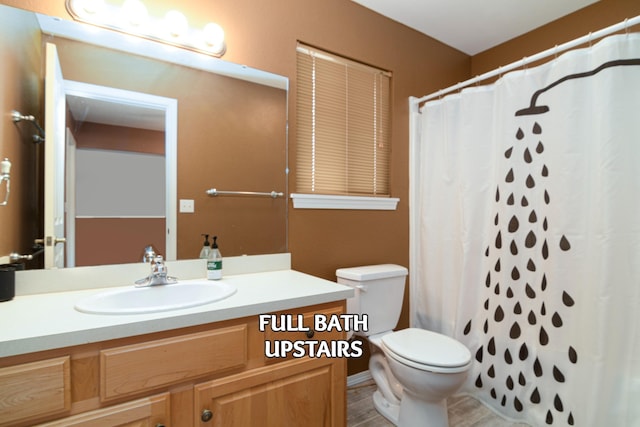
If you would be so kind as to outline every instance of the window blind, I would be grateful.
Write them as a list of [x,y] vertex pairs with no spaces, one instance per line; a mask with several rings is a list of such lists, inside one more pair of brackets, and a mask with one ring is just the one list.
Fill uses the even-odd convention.
[[390,73],[300,44],[297,49],[297,191],[301,193],[376,196],[389,196]]

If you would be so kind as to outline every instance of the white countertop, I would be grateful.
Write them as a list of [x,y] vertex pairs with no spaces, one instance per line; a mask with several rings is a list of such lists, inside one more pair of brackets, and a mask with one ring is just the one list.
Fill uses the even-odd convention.
[[226,276],[221,281],[237,285],[237,292],[226,299],[191,308],[147,314],[125,315],[107,315],[87,314],[76,311],[73,306],[80,299],[105,289],[89,289],[16,296],[12,301],[0,303],[0,357],[4,357],[149,333],[214,322],[340,300],[353,296],[353,289],[333,282],[288,269]]

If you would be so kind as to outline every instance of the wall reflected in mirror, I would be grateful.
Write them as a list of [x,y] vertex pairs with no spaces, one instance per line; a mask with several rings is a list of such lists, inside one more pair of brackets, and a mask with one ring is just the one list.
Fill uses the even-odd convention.
[[[42,37],[34,14],[18,9],[0,5],[0,106],[2,113],[0,120],[0,158],[9,158],[12,163],[11,174],[11,192],[7,205],[0,207],[0,263],[9,263],[9,254],[13,252],[27,255],[33,251],[34,239],[43,237],[42,204],[43,197],[42,186],[43,144],[33,144],[31,126],[24,126],[24,123],[13,123],[10,117],[10,112],[15,110],[24,115],[34,115],[43,126],[42,47]],[[29,267],[37,267],[41,258],[29,263]]]
[[[268,192],[275,191],[287,193],[286,159],[287,145],[287,90],[180,65],[122,52],[56,36],[40,35],[36,52],[42,58],[42,45],[47,42],[56,44],[64,79],[177,99],[177,199],[194,200],[194,213],[177,213],[177,226],[175,230],[177,259],[197,258],[203,243],[202,234],[216,235],[223,256],[287,252],[287,198],[216,196],[206,196],[206,189]],[[152,142],[162,131],[142,128],[138,126],[100,123],[73,111],[69,104],[67,126],[82,141],[77,141],[76,163],[75,194],[76,200],[75,265],[88,265],[139,262],[145,245],[164,248],[165,227],[161,212],[146,213],[139,217],[131,209],[135,203],[125,200],[144,193],[159,202],[163,176],[148,171],[160,168],[163,155]],[[28,251],[35,234],[41,233],[41,226],[32,220],[26,225],[21,218],[41,216],[40,185],[37,179],[42,160],[35,153],[29,163],[36,164],[18,166],[18,170],[31,169],[25,173],[35,181],[24,191],[39,198],[7,217],[0,213],[2,233],[16,225],[32,229],[0,247],[0,256],[16,251]],[[98,195],[107,207],[118,203],[120,211],[103,213],[86,209],[86,199]],[[130,174],[137,166],[128,167],[130,178],[125,178],[125,158],[145,159],[146,163],[139,176]],[[28,97],[37,98],[37,113],[42,117],[42,76],[38,74],[37,91]],[[4,64],[19,61],[22,54],[10,51]],[[0,83],[3,93],[16,91],[4,77]],[[33,22],[33,13],[19,10],[25,20]],[[125,199],[117,199],[113,194],[126,194]],[[0,6],[4,9],[17,13],[17,9]],[[154,231],[147,233],[141,231],[147,226]],[[117,222],[130,224],[118,229]],[[36,37],[31,29],[27,39]],[[126,184],[136,184],[135,192]],[[37,152],[38,148],[29,147],[25,149]],[[4,135],[0,147],[6,146]],[[221,61],[210,57],[206,61]],[[7,41],[1,41],[3,50]]]
[[[175,171],[167,161],[167,152],[175,153],[176,141],[164,132],[168,113],[163,109],[140,104],[149,96],[131,91],[113,93],[108,101],[99,95],[114,92],[111,88],[66,81],[67,122],[65,144],[65,177],[66,187],[63,196],[65,200],[65,263],[67,267],[123,263],[141,257],[141,249],[151,243],[160,254],[175,256],[175,243],[165,231],[172,222],[166,220],[172,213],[166,202],[172,193],[165,190],[166,175]],[[102,251],[98,244],[103,241],[120,241],[120,251]]]

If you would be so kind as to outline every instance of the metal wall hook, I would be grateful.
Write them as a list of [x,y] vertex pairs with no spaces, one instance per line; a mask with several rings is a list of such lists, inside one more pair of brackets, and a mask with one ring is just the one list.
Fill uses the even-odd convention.
[[38,133],[33,135],[33,142],[37,144],[41,143],[45,141],[45,134],[44,130],[38,123],[34,116],[30,115],[24,115],[14,109],[11,113],[12,121],[16,123],[23,121],[29,122],[37,129]]
[[10,262],[14,263],[15,262],[31,261],[36,257],[44,253],[44,246],[36,243],[31,249],[31,254],[21,254],[13,251],[10,255]]

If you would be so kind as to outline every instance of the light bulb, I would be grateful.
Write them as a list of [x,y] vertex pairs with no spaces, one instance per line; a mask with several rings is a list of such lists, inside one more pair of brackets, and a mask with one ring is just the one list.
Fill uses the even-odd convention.
[[71,6],[74,12],[82,16],[95,15],[99,13],[103,10],[105,5],[103,0],[74,0],[71,2]]
[[203,32],[203,38],[205,43],[207,47],[214,51],[219,51],[223,49],[224,43],[224,31],[220,25],[213,23],[209,23],[204,27]]
[[178,38],[185,35],[188,29],[188,23],[186,18],[181,12],[174,10],[170,10],[165,16],[165,21],[170,35],[176,38]]
[[142,25],[146,22],[148,17],[148,13],[146,8],[144,4],[139,0],[125,0],[125,1],[122,7],[122,11],[125,18],[128,23],[133,26],[138,27]]

